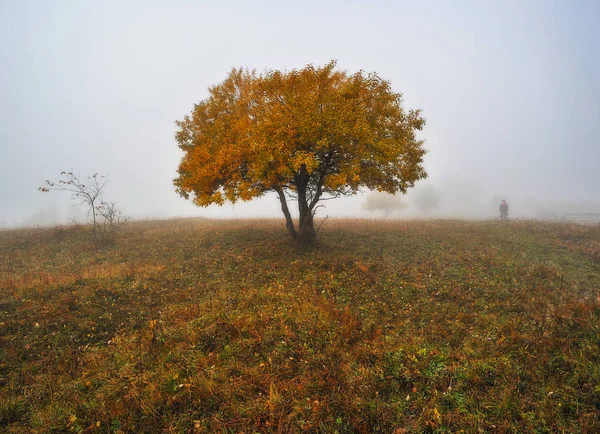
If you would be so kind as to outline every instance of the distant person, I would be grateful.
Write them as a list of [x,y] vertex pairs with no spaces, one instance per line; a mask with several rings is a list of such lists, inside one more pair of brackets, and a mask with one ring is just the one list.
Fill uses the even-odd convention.
[[505,220],[508,219],[508,205],[505,200],[502,200],[502,202],[499,209],[500,210],[500,214],[501,220]]

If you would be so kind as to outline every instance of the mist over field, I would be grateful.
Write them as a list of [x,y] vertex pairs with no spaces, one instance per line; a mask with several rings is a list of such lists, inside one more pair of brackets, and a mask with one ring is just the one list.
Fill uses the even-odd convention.
[[[424,181],[405,195],[397,195],[407,207],[393,212],[387,218],[380,210],[369,211],[364,208],[370,192],[366,191],[350,198],[341,198],[325,202],[323,208],[319,209],[316,215],[318,221],[326,218],[409,219],[452,219],[485,220],[499,218],[498,208],[502,199],[506,197],[511,209],[510,215],[511,219],[569,220],[586,222],[597,221],[600,210],[600,203],[592,200],[542,200],[528,195],[506,194],[481,195],[476,186],[463,185],[456,191],[441,187],[437,188],[434,184]],[[198,217],[222,219],[251,218],[275,218],[284,221],[276,195],[272,193],[262,198],[249,202],[239,202],[233,205],[228,203],[222,206],[212,205],[206,208],[176,211],[171,210],[131,211],[130,215],[135,219],[163,219],[175,217]],[[0,218],[0,227],[43,226],[87,221],[88,217],[84,206],[78,206],[67,198],[56,195],[46,207],[39,209],[30,215],[12,220],[5,217]],[[416,206],[421,190],[431,188],[439,197],[437,205],[425,210]],[[297,210],[291,209],[292,215],[297,219]],[[589,214],[589,216],[571,216],[571,214]],[[131,208],[125,206],[126,211]]]
[[165,433],[259,432],[264,433],[599,433],[600,429],[600,4],[599,0],[461,0],[317,2],[145,0],[1,0],[0,5],[0,432]]
[[[198,216],[216,218],[282,217],[275,194],[248,203],[198,208],[177,195],[172,184],[182,154],[176,146],[174,122],[190,112],[194,104],[208,96],[207,88],[222,81],[232,67],[291,70],[309,64],[321,65],[336,58],[340,69],[374,71],[391,82],[394,91],[403,93],[405,108],[421,108],[427,123],[421,134],[428,152],[424,163],[430,179],[420,181],[405,199],[410,204],[422,189],[434,189],[440,197],[438,206],[425,212],[413,206],[392,214],[389,218],[497,218],[500,199],[508,200],[512,218],[553,218],[556,212],[600,212],[600,142],[600,29],[600,2],[533,1],[483,2],[475,0],[455,2],[302,3],[240,2],[73,2],[5,1],[0,5],[0,95],[0,226],[43,225],[85,218],[85,208],[75,208],[66,194],[37,192],[46,179],[56,179],[61,170],[106,174],[111,180],[105,194],[132,218],[166,218],[174,216]],[[366,195],[326,202],[316,217],[378,217],[378,213],[363,210]]]

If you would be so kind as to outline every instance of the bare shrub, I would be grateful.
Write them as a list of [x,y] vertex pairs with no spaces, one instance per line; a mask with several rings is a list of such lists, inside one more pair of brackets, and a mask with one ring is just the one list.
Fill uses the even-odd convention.
[[96,209],[98,215],[101,217],[96,229],[96,240],[103,243],[108,243],[113,242],[125,224],[130,218],[128,215],[124,215],[116,206],[116,202],[102,202]]
[[88,208],[88,218],[91,214],[91,228],[94,239],[97,243],[105,243],[114,241],[115,237],[125,223],[129,220],[129,216],[126,216],[117,209],[115,202],[108,202],[104,200],[103,191],[105,187],[110,181],[106,176],[97,173],[82,179],[80,174],[77,174],[71,171],[62,171],[60,174],[60,179],[56,182],[48,180],[45,181],[46,186],[37,188],[43,192],[49,192],[53,190],[70,192],[73,200],[78,201],[78,205],[86,205]]

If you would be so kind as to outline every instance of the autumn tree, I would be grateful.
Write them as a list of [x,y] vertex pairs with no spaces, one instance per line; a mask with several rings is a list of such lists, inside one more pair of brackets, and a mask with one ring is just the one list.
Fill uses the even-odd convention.
[[[223,82],[209,89],[210,96],[196,104],[191,114],[178,122],[177,141],[184,154],[174,184],[179,194],[186,198],[192,197],[196,205],[222,204],[226,201],[250,200],[271,191],[277,192],[289,235],[300,244],[311,244],[316,236],[313,220],[318,203],[323,200],[354,194],[364,187],[389,193],[404,192],[418,180],[427,176],[421,164],[425,152],[422,141],[416,137],[416,131],[421,130],[425,122],[418,110],[403,110],[401,94],[393,92],[390,83],[374,73],[367,74],[362,71],[352,74],[337,69],[334,61],[322,67],[309,66],[288,72],[270,71],[261,74],[245,69],[233,69]],[[288,200],[297,200],[299,218],[296,228],[289,209]]]
[[367,195],[365,203],[363,205],[363,209],[370,211],[383,211],[385,218],[389,217],[393,212],[405,209],[408,205],[403,201],[399,195],[395,195],[382,192],[371,192]]

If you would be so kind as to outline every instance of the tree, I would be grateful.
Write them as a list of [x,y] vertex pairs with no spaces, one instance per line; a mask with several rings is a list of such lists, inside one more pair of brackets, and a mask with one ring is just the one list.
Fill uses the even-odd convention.
[[[402,106],[402,95],[392,91],[390,83],[374,73],[366,74],[362,71],[352,74],[336,69],[333,61],[322,67],[309,66],[288,72],[268,71],[261,75],[247,69],[233,69],[223,82],[209,89],[210,97],[196,104],[191,114],[178,123],[176,139],[183,154],[174,183],[179,194],[186,198],[192,196],[196,205],[222,204],[226,201],[249,200],[271,191],[277,192],[289,235],[303,245],[312,243],[316,237],[313,220],[319,201],[354,194],[362,187],[390,193],[404,192],[418,180],[427,176],[422,166],[423,142],[416,138],[416,130],[421,130],[425,122],[418,110],[405,111]],[[288,199],[297,200],[299,217],[297,231],[288,206]]]
[[439,207],[440,197],[438,193],[435,188],[431,185],[424,185],[413,189],[413,195],[412,202],[415,207],[426,214],[431,210]]
[[60,174],[62,178],[55,182],[48,180],[45,182],[47,186],[38,188],[41,192],[60,191],[71,192],[73,200],[79,201],[79,205],[88,205],[88,217],[91,213],[92,219],[92,232],[96,242],[105,242],[112,241],[120,229],[130,218],[117,210],[115,202],[104,202],[103,191],[109,180],[103,175],[94,174],[86,177],[82,180],[80,175],[71,171],[67,172],[63,171]]
[[403,201],[402,201],[400,196],[379,192],[372,192],[367,195],[365,203],[363,205],[363,209],[370,211],[383,211],[386,218],[390,216],[393,211],[400,210],[407,208],[407,204]]

